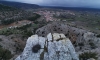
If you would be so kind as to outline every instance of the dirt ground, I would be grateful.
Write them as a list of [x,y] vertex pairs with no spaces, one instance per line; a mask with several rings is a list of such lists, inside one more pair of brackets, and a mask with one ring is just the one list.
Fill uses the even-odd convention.
[[21,21],[15,22],[8,25],[2,25],[1,24],[0,29],[10,27],[17,27],[30,23],[32,23],[32,21],[27,20],[23,20]]

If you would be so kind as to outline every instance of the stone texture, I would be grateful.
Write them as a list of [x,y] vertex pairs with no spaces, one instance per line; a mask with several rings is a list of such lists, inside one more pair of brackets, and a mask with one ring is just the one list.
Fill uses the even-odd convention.
[[[68,38],[66,38],[64,34],[60,34],[56,33],[52,34],[53,33],[50,33],[46,36],[48,37],[41,37],[37,35],[34,35],[28,38],[26,45],[26,48],[25,46],[24,50],[21,55],[20,55],[14,60],[73,60],[71,59],[75,60],[79,60],[79,59],[71,42]],[[36,52],[32,52],[32,47],[38,44],[42,47],[39,49],[38,48],[38,52],[34,53]],[[37,48],[33,48],[37,50],[38,47]]]
[[97,34],[83,29],[81,28],[76,27],[78,26],[72,26],[68,24],[60,22],[53,22],[49,24],[47,24],[47,25],[42,27],[38,29],[37,28],[36,34],[40,36],[45,36],[49,33],[51,32],[54,33],[63,33],[68,39],[69,37],[69,39],[73,44],[78,55],[82,53],[91,51],[92,52],[98,53],[97,55],[98,59],[96,60],[100,60],[100,51],[99,53],[100,48],[100,37],[97,37]]
[[85,30],[74,27],[71,26],[64,23],[58,22],[52,22],[54,23],[47,24],[47,25],[40,28],[36,30],[36,34],[40,35],[38,36],[44,36],[42,37],[47,36],[47,34],[52,32],[53,33],[61,33],[65,34],[65,36],[69,38],[73,43],[77,41],[78,42],[82,42],[83,41],[83,37],[84,33],[87,33],[87,31]]

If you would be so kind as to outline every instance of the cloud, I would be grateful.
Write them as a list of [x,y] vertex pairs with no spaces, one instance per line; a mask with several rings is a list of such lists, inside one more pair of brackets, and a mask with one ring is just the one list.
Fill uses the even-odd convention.
[[21,2],[34,4],[38,4],[43,3],[44,0],[7,0],[5,1],[10,1]]
[[100,8],[100,0],[6,0],[9,1],[14,1],[28,3],[35,4],[47,6],[58,6],[71,7],[87,7]]

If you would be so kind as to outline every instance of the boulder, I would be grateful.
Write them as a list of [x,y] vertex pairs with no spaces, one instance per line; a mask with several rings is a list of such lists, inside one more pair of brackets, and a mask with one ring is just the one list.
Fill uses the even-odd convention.
[[33,35],[30,37],[28,39],[26,43],[26,45],[24,49],[24,50],[21,55],[20,55],[14,60],[79,60],[79,59],[71,42],[68,38],[66,38],[64,34],[52,33],[54,34],[50,33],[46,36],[48,37],[41,37],[37,35]]

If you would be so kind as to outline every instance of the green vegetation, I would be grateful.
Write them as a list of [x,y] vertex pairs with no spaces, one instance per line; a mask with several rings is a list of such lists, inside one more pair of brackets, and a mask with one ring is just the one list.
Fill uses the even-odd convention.
[[2,47],[0,44],[0,49]]
[[31,21],[34,21],[34,23],[38,23],[37,19],[41,16],[40,15],[35,13],[32,13],[32,12],[19,9],[7,6],[0,4],[0,21],[1,19],[0,24],[5,25],[12,24],[10,23],[16,22],[22,20],[27,20],[27,19]]
[[6,36],[14,33],[13,29],[9,29],[5,28],[1,30],[0,31],[0,35],[6,35]]
[[[28,16],[27,15],[26,13],[21,13],[26,15],[21,16],[17,16],[14,18],[15,17],[9,18],[7,20],[7,17],[5,17],[6,19],[2,18],[4,19],[0,18],[1,20],[1,24],[4,25],[8,25],[15,22],[22,20],[27,19],[34,22],[34,23],[38,24],[38,23],[37,19],[40,18],[40,15],[35,13],[33,13],[32,17]],[[5,12],[3,16],[5,16],[9,13],[7,12],[6,14]],[[17,14],[16,12],[15,12],[11,12],[14,13],[15,13],[16,16]],[[9,17],[10,17],[10,16],[9,15]]]
[[89,44],[93,50],[94,48],[95,50],[96,46],[93,42],[89,42]]
[[99,34],[96,36],[100,38],[100,34]]
[[84,43],[82,42],[77,44],[80,46],[84,46]]
[[8,60],[12,58],[13,56],[9,50],[3,49],[1,46],[0,48],[0,60]]
[[1,37],[0,40],[1,41],[2,41]]
[[16,27],[6,28],[4,28],[0,30],[0,35],[4,35],[8,36],[14,34],[19,34],[23,35],[23,39],[25,37],[26,38],[36,33],[34,32],[39,28],[47,24],[47,22],[45,21],[39,21],[38,23],[34,23],[28,24],[18,27],[14,28]]
[[5,28],[1,30],[0,31],[0,35],[6,35],[7,36],[13,34],[22,34],[26,36],[28,36],[32,35],[32,32],[27,30],[30,26],[31,28],[31,24],[28,24],[20,27],[14,28]]
[[34,13],[34,16],[28,18],[28,20],[33,21],[35,21],[33,22],[37,24],[38,23],[37,19],[41,17],[39,14]]
[[13,34],[20,34],[24,36],[22,37],[28,37],[34,34],[37,29],[39,28],[39,24],[28,24],[20,27],[12,28],[5,28],[1,30],[0,31],[0,35],[6,35],[7,36]]
[[5,5],[0,4],[0,11],[12,11],[16,9]]
[[10,20],[1,20],[1,22],[3,25],[7,25],[12,23],[15,22],[13,19],[8,19]]
[[32,25],[33,24],[29,24],[19,27],[15,28],[19,30],[24,30]]
[[97,53],[89,52],[85,52],[81,54],[80,53],[79,58],[81,60],[86,60],[90,58],[92,58],[97,59],[98,57],[97,58]]
[[94,32],[99,33],[100,33],[100,12],[96,11],[95,12],[91,11],[69,11],[75,14],[74,15],[69,13],[68,15],[67,11],[65,12],[58,12],[61,14],[57,15],[59,14],[56,14],[52,17],[54,17],[61,20],[61,21],[65,21],[69,23],[74,23],[78,26],[82,26],[82,27]]

